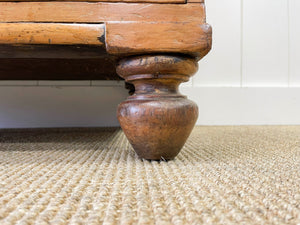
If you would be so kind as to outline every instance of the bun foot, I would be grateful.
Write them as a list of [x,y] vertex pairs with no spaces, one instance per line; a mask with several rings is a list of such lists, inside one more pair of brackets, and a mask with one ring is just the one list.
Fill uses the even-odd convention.
[[129,141],[138,155],[142,158],[152,160],[166,160],[173,159],[180,151],[190,134],[196,122],[198,115],[198,109],[197,105],[178,92],[179,83],[188,81],[189,77],[197,71],[197,63],[195,59],[184,56],[172,56],[162,55],[154,56],[150,55],[148,56],[140,56],[123,59],[119,63],[117,69],[118,74],[128,82],[134,84],[135,88],[135,93],[119,105],[118,110],[118,119],[123,130]]

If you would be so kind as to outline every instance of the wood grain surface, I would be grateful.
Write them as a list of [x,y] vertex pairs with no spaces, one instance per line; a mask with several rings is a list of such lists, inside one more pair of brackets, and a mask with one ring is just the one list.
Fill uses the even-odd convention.
[[135,3],[133,4],[121,3],[53,2],[21,2],[17,3],[7,2],[2,2],[0,5],[1,10],[0,13],[0,44],[43,44],[52,46],[56,44],[61,45],[105,45],[106,51],[110,54],[118,56],[148,53],[174,53],[189,54],[197,57],[198,60],[208,53],[211,47],[211,27],[205,23],[205,15],[204,4],[200,3],[186,4],[157,4]]
[[[162,4],[162,3],[166,4],[170,3],[175,4],[183,4],[187,2],[184,0],[101,0],[101,2],[112,2],[117,3],[117,2],[136,3],[157,3]],[[69,2],[99,2],[99,0],[50,0],[52,3],[52,1]],[[14,0],[10,2],[49,2],[49,0]],[[0,0],[0,2],[8,2],[8,0]],[[200,1],[204,1],[202,0],[197,0]]]
[[[102,59],[103,56],[110,60],[135,54],[160,53],[184,54],[193,56],[197,60],[203,57],[211,48],[211,29],[205,20],[205,9],[203,1],[183,4],[124,3],[100,2],[62,2],[50,1],[52,2],[0,2],[0,58],[5,59],[76,59]],[[110,75],[114,72],[105,71]]]
[[181,82],[185,82],[197,71],[198,65],[196,59],[184,56],[166,55],[145,55],[143,56],[131,57],[122,60],[118,63],[117,70],[118,74],[128,82],[134,83],[135,89],[135,94],[131,96],[125,101],[120,104],[118,108],[118,118],[122,128],[137,154],[142,158],[154,160],[164,160],[173,159],[180,151],[192,130],[198,116],[198,109],[195,103],[187,99],[178,92],[178,87]]
[[99,2],[95,3],[79,2],[0,2],[0,22],[63,22],[90,23],[117,22],[133,21],[156,22],[192,22],[203,23],[205,18],[205,11],[204,4],[160,4],[138,3],[107,3]]
[[0,44],[45,44],[49,45],[53,44],[68,45],[96,45],[101,46],[105,44],[104,40],[105,40],[104,34],[105,24],[73,24],[51,23],[0,23]]
[[106,25],[106,48],[108,53],[113,54],[136,54],[161,52],[178,53],[188,54],[197,56],[199,59],[206,55],[211,48],[212,39],[211,34],[212,33],[211,28],[208,24],[186,23],[175,22],[167,23],[160,23],[156,22],[152,23],[136,22],[138,23],[112,23],[108,22]]

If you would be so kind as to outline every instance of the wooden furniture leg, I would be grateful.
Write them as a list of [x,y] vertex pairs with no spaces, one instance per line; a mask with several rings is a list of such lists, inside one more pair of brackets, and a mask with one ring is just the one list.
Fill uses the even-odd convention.
[[182,55],[141,55],[143,56],[129,57],[121,60],[117,66],[117,73],[128,82],[134,84],[135,88],[135,93],[119,105],[118,110],[118,118],[124,132],[138,155],[142,158],[155,160],[166,159],[164,160],[172,159],[177,155],[183,146],[194,126],[198,116],[198,107],[194,102],[189,100],[178,92],[178,87],[180,83],[188,81],[190,77],[197,71],[198,66],[197,62],[194,58]]

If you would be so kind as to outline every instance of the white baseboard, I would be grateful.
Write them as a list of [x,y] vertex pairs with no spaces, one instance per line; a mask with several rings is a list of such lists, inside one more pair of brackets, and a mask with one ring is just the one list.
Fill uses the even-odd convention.
[[[116,86],[115,84],[112,86],[0,86],[0,128],[52,127],[86,127],[109,126],[119,126],[118,122],[116,118],[116,111],[117,105],[127,97],[127,90],[122,86]],[[300,87],[287,88],[281,87],[251,87],[247,88],[231,87],[202,87],[182,86],[181,92],[197,103],[199,107],[199,118],[197,122],[198,125],[261,125],[300,124]]]
[[293,125],[300,124],[300,87],[244,87],[243,88],[237,87],[181,87],[180,89],[183,94],[188,95],[189,98],[197,103],[199,107],[199,117],[197,123],[199,125]]
[[122,86],[38,86],[0,86],[0,128],[22,128],[45,127],[87,127],[110,126],[119,126],[116,116],[117,105],[127,97],[128,91]]

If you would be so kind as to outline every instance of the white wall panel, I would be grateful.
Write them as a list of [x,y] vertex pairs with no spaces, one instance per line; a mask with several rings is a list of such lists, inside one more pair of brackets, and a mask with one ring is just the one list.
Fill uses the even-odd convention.
[[293,86],[300,86],[300,0],[289,0],[290,15],[289,19],[290,23],[290,73],[290,85]]
[[241,0],[206,0],[207,21],[213,28],[213,46],[211,52],[203,59],[199,63],[199,70],[194,79],[194,86],[240,86],[240,81],[241,41]]
[[51,87],[43,86],[0,86],[0,128],[15,128],[38,127],[80,127],[109,126],[119,126],[116,116],[117,105],[124,100],[127,96],[128,91],[124,87],[120,87],[72,86],[55,86]]
[[250,87],[246,88],[232,87],[198,87],[190,88],[182,87],[181,92],[186,95],[198,105],[199,109],[199,115],[197,125],[276,125],[295,124],[300,125],[300,88],[298,87],[291,88],[287,87]]
[[243,63],[242,61],[243,68],[242,72],[243,72],[242,82],[243,86],[288,86],[288,0],[244,0],[243,15]]

